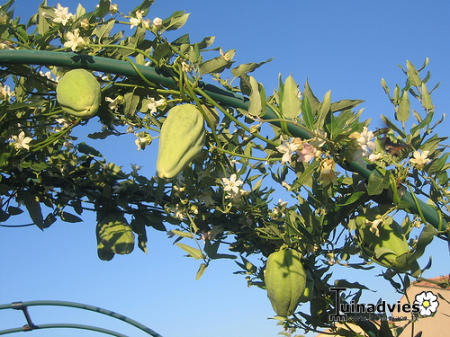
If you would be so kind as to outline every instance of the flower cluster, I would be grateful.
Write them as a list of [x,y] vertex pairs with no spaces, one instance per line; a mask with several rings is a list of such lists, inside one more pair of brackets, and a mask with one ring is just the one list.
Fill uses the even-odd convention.
[[73,18],[74,15],[70,13],[68,7],[63,7],[58,3],[56,9],[55,7],[54,12],[55,18],[54,16],[53,22],[57,23],[61,23],[64,27],[70,19]]
[[86,41],[79,35],[79,30],[78,28],[71,32],[67,32],[65,35],[66,42],[64,43],[64,47],[72,49],[73,52],[77,51],[81,49],[86,45]]
[[366,158],[372,162],[380,158],[380,154],[374,154],[376,146],[374,141],[371,140],[374,138],[374,134],[372,131],[368,131],[368,127],[364,127],[362,132],[353,132],[349,137],[355,140],[357,144],[358,148],[353,155],[353,159],[356,161],[361,161],[361,158]]
[[278,151],[283,154],[281,162],[284,164],[287,162],[291,162],[293,154],[297,154],[298,157],[297,162],[308,162],[315,158],[317,150],[315,147],[308,142],[303,141],[299,138],[295,138],[287,141],[282,139],[282,144],[277,147]]
[[140,132],[136,134],[137,139],[135,141],[138,151],[142,150],[140,149],[144,150],[146,146],[150,144],[152,142],[152,138],[151,137],[148,133],[144,132]]

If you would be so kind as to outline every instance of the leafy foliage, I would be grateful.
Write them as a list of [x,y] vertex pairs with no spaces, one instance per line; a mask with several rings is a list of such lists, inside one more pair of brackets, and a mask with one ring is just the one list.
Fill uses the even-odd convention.
[[[182,28],[190,15],[179,10],[167,18],[151,21],[146,18],[153,1],[145,1],[129,13],[122,13],[107,0],[101,0],[95,9],[87,12],[80,4],[75,15],[48,6],[45,0],[25,25],[13,16],[11,0],[0,7],[0,54],[17,50],[76,52],[78,57],[97,56],[132,64],[137,76],[124,76],[118,67],[111,66],[111,73],[93,72],[102,90],[102,100],[95,119],[79,119],[65,113],[56,100],[57,80],[71,69],[52,65],[52,59],[37,59],[35,64],[0,63],[0,164],[1,222],[11,219],[27,210],[33,224],[44,230],[59,219],[68,222],[82,221],[84,211],[96,211],[98,252],[100,260],[111,260],[115,254],[129,254],[136,243],[146,253],[147,227],[166,232],[188,256],[201,261],[196,277],[200,278],[214,259],[242,259],[237,264],[249,284],[264,288],[264,266],[268,256],[283,247],[297,251],[301,256],[311,290],[309,315],[300,306],[297,313],[281,322],[287,331],[333,328],[326,316],[335,309],[330,291],[333,265],[357,269],[369,269],[393,248],[377,246],[370,253],[360,239],[386,234],[386,224],[392,223],[392,217],[401,218],[401,236],[410,251],[396,259],[417,259],[434,237],[448,241],[448,167],[445,139],[433,131],[443,120],[434,121],[435,111],[431,96],[437,86],[429,90],[429,74],[422,76],[429,59],[418,70],[407,60],[404,86],[395,85],[394,94],[383,79],[381,84],[393,106],[394,121],[383,115],[386,129],[368,131],[369,122],[360,120],[362,110],[355,110],[362,100],[349,99],[333,102],[330,90],[320,102],[306,80],[302,90],[291,75],[284,81],[279,77],[279,88],[269,97],[262,84],[248,74],[270,60],[233,66],[235,50],[214,49],[219,55],[208,58],[214,37],[206,37],[199,42],[192,42],[187,33],[170,42],[163,32]],[[207,122],[205,146],[186,168],[172,180],[142,176],[136,166],[130,173],[105,159],[98,150],[73,136],[73,130],[94,123],[102,129],[87,136],[99,140],[135,133],[138,151],[153,146],[170,109],[184,103],[194,104]],[[241,94],[249,97],[247,108],[231,106],[217,100],[204,89],[211,80],[217,81],[228,95]],[[177,84],[175,88],[151,81],[141,74],[137,65],[147,65]],[[441,220],[433,228],[426,219],[419,200],[426,200]],[[407,291],[392,279],[397,275],[412,276],[395,268],[395,264],[382,275],[401,292]],[[358,290],[341,301],[358,300],[366,286],[342,280],[339,284]],[[272,203],[276,191],[288,191],[291,200]],[[357,165],[375,170],[368,178],[354,170]],[[371,323],[361,327],[374,333],[386,330]],[[416,227],[424,229],[417,241],[412,234]],[[225,77],[230,74],[241,82],[238,87]],[[293,135],[292,129],[300,130],[306,139]],[[133,28],[130,37],[119,27]],[[411,202],[405,202],[406,192],[411,192]],[[420,277],[422,271],[418,267],[413,276]],[[219,252],[227,247],[233,254]],[[344,169],[337,171],[336,163]]]

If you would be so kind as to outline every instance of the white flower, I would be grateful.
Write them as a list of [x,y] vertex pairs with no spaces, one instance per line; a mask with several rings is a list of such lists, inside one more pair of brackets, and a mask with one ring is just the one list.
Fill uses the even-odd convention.
[[316,148],[308,143],[303,143],[303,148],[299,151],[297,151],[298,159],[299,162],[308,162],[312,159],[315,158]]
[[165,104],[165,100],[163,99],[161,99],[157,101],[152,97],[147,99],[150,101],[147,106],[151,114],[157,113],[156,112],[158,107],[162,106]]
[[148,19],[144,19],[143,18],[142,23],[143,28],[148,29],[150,28],[150,20]]
[[111,2],[109,9],[109,11],[113,14],[117,13],[118,9],[118,5],[116,4],[112,4]]
[[8,85],[4,85],[4,87],[0,82],[0,99],[5,99],[9,101],[12,96],[14,96],[14,92],[11,92],[11,90],[9,86]]
[[83,38],[79,36],[79,28],[75,29],[73,33],[68,31],[65,35],[66,40],[68,40],[64,43],[64,47],[73,49],[72,50],[72,51],[76,51],[78,49],[82,48],[86,43]]
[[428,157],[429,151],[424,151],[421,153],[418,151],[414,151],[413,156],[415,157],[412,159],[410,159],[410,162],[419,169],[423,169],[423,167],[431,161]]
[[69,7],[62,7],[58,2],[56,10],[55,8],[54,10],[55,18],[54,17],[53,22],[57,23],[61,23],[64,27],[67,24],[68,20],[72,18],[73,16],[73,14],[69,13],[68,8]]
[[0,49],[11,49],[7,43],[1,42],[0,45]]
[[232,174],[229,179],[227,178],[222,178],[222,181],[224,185],[224,190],[227,194],[227,196],[229,196],[233,198],[235,198],[243,194],[244,192],[241,187],[243,183],[243,181],[239,179],[240,180],[237,180],[237,176],[236,174]]
[[153,27],[158,30],[159,29],[161,28],[163,24],[163,20],[161,18],[157,17],[153,20]]
[[423,291],[415,297],[414,305],[419,305],[420,309],[420,315],[423,316],[430,316],[434,313],[435,313],[439,304],[437,296],[435,295],[430,291]]
[[85,19],[81,20],[80,24],[81,28],[85,29],[86,31],[89,28],[90,24],[88,19],[87,18],[83,18]]
[[130,29],[132,29],[137,26],[142,22],[143,14],[144,13],[141,9],[141,11],[136,11],[135,13],[135,17],[130,17]]
[[109,97],[105,97],[105,101],[109,103],[108,106],[112,111],[116,112],[118,111],[118,107],[122,102],[122,97],[120,96],[118,96],[114,99],[113,99]]
[[134,141],[137,146],[139,152],[142,148],[143,149],[152,142],[152,139],[150,135],[144,132],[138,132],[140,133],[136,134],[137,139]]
[[287,162],[290,162],[291,160],[292,155],[297,151],[299,147],[299,143],[294,141],[283,141],[283,143],[276,148],[279,152],[283,154],[281,163],[283,164]]
[[183,61],[181,64],[182,68],[182,71],[185,72],[189,72],[191,69],[188,63],[187,63]]
[[370,221],[366,219],[366,223],[370,225],[369,231],[373,233],[375,236],[379,237],[379,226],[383,221],[383,220],[380,216],[376,216],[378,217],[373,221]]
[[26,137],[24,131],[21,131],[18,136],[12,136],[11,138],[14,143],[14,147],[18,150],[22,148],[28,150],[29,150],[29,145],[28,145],[32,140],[32,138],[28,137]]
[[176,204],[176,208],[173,210],[172,210],[174,213],[175,218],[180,219],[178,220],[183,220],[184,218],[184,210],[180,208],[180,205],[178,204]]

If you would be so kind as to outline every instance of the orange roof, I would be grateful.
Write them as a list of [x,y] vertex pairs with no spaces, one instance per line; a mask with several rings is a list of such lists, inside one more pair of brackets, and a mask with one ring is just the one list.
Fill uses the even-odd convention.
[[430,282],[426,280],[417,281],[412,284],[414,286],[426,287],[435,288],[441,288],[440,286],[434,283],[435,282],[441,284],[446,288],[449,286],[450,282],[450,274],[445,276],[440,276],[433,278],[427,279],[434,282]]

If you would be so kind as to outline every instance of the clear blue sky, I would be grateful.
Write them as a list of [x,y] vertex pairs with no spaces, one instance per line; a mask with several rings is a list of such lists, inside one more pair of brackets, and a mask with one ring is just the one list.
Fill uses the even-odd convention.
[[[333,100],[348,98],[365,100],[363,118],[372,118],[371,129],[382,126],[379,114],[392,115],[392,109],[379,83],[383,76],[389,85],[404,83],[404,78],[397,64],[405,65],[407,59],[420,66],[426,57],[430,58],[431,83],[442,82],[432,101],[438,113],[449,112],[450,61],[450,1],[436,0],[425,3],[417,0],[341,1],[310,1],[302,0],[266,1],[156,0],[147,18],[166,17],[176,10],[184,10],[191,13],[190,21],[172,37],[189,32],[194,42],[212,34],[216,36],[215,45],[226,49],[237,48],[236,60],[240,63],[257,62],[273,57],[273,61],[257,70],[254,75],[270,93],[277,84],[278,72],[285,77],[291,74],[302,87],[306,78],[320,99],[331,88]],[[0,228],[0,251],[1,261],[0,284],[0,304],[20,300],[54,299],[85,303],[107,308],[138,320],[166,337],[274,337],[280,330],[275,321],[266,319],[274,314],[265,293],[257,288],[248,288],[242,276],[233,274],[237,269],[232,261],[220,260],[212,264],[200,281],[194,281],[199,262],[184,257],[182,251],[173,245],[164,233],[148,230],[149,251],[147,255],[138,250],[127,256],[117,256],[110,262],[102,262],[96,257],[95,216],[87,214],[83,223],[71,224],[58,222],[43,232],[36,228],[12,229]],[[153,175],[157,148],[153,145],[142,152],[136,150],[134,136],[108,140],[106,144],[90,143],[100,148],[106,157],[128,169],[132,162],[143,166],[143,173]],[[142,336],[136,330],[108,319],[104,320],[96,314],[64,309],[32,308],[31,313],[35,323],[75,322],[96,325],[117,330],[131,336]],[[381,278],[374,278],[375,272],[366,272],[362,274],[341,270],[338,277],[367,284],[379,292],[368,294],[362,299],[367,302],[381,298],[395,303],[399,298]],[[427,277],[448,273],[449,254],[445,244],[435,241],[425,255],[432,255],[434,264]],[[0,329],[22,326],[24,321],[20,312],[0,310]],[[100,336],[96,333],[69,330],[44,330],[15,336]],[[40,1],[16,0],[16,13],[25,21],[37,8]],[[135,0],[115,0],[122,12],[128,12],[139,3]],[[79,1],[60,0],[74,12]],[[90,10],[97,2],[82,0],[82,5]],[[449,136],[447,121],[440,134]],[[86,134],[86,130],[76,130],[79,135]],[[56,0],[48,3],[56,6]]]

